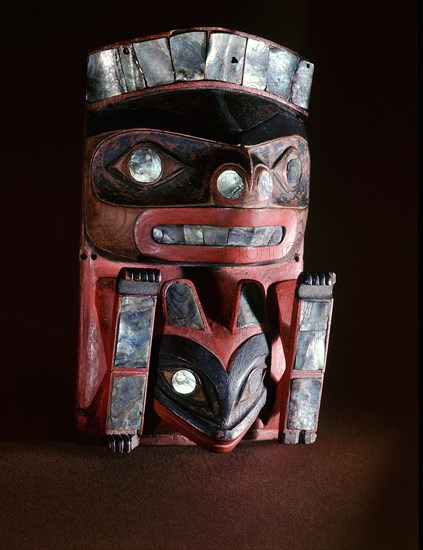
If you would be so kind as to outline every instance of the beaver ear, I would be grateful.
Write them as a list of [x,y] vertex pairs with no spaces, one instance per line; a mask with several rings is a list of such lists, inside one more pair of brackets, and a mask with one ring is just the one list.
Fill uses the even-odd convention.
[[171,281],[163,287],[162,295],[163,299],[164,314],[167,324],[169,325],[193,328],[201,330],[209,330],[208,324],[196,291],[194,286],[190,280],[180,279],[179,280]]
[[262,325],[265,321],[265,298],[263,286],[255,281],[244,280],[239,283],[237,291],[237,296],[232,323],[232,331],[253,325]]

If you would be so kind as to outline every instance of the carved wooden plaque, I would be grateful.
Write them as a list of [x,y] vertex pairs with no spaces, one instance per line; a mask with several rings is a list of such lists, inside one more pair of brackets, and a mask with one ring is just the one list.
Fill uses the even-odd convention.
[[213,451],[228,452],[242,440],[277,440],[285,444],[315,441],[329,334],[335,278],[333,274],[303,272],[303,242],[309,202],[310,162],[305,126],[314,65],[294,52],[253,35],[221,29],[197,28],[116,44],[91,53],[88,59],[86,145],[81,253],[81,311],[77,413],[77,428],[80,439],[96,442],[105,441],[113,452],[128,452],[140,444],[196,444]]

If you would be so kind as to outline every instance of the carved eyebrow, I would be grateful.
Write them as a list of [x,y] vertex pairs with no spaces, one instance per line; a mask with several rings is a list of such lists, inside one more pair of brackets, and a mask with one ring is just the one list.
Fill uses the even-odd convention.
[[282,156],[287,149],[293,146],[298,147],[301,153],[305,153],[308,146],[304,138],[298,135],[291,135],[277,138],[261,144],[249,147],[249,151],[252,158],[253,158],[256,164],[261,162],[270,167],[273,167]]

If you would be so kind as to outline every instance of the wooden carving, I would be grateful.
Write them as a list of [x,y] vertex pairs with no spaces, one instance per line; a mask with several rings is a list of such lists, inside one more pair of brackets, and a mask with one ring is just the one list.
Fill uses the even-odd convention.
[[198,444],[211,451],[228,452],[241,440],[278,440],[284,444],[315,441],[328,341],[335,279],[332,273],[303,273],[303,242],[308,209],[310,169],[309,151],[304,126],[314,65],[287,49],[248,34],[212,28],[200,28],[173,32],[116,45],[91,53],[88,60],[87,127],[81,255],[81,317],[76,429],[81,439],[96,442],[105,441],[113,452],[128,452],[140,444]]

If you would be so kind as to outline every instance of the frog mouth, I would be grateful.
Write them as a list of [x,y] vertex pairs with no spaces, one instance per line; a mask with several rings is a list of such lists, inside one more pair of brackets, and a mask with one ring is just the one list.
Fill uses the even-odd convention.
[[152,231],[152,237],[155,242],[166,245],[215,246],[232,247],[230,246],[243,247],[262,247],[279,245],[282,241],[286,232],[285,227],[281,226],[243,227],[239,226],[231,227],[227,227],[208,225],[174,224],[156,225]]

